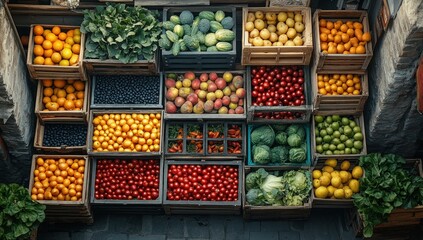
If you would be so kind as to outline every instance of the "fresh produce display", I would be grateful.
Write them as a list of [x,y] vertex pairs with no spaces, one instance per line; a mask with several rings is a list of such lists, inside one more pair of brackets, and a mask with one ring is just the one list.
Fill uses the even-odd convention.
[[44,108],[42,111],[80,111],[84,108],[85,88],[85,82],[78,80],[62,80],[57,79],[53,80],[39,80],[43,83],[42,101]]
[[159,15],[158,11],[153,11],[140,7],[127,6],[124,4],[117,4],[107,3],[106,6],[99,6],[92,10],[84,10],[84,19],[81,25],[81,31],[87,34],[87,38],[84,58],[91,59],[113,59],[118,60],[124,63],[134,63],[140,60],[152,60],[158,47],[158,42],[161,31],[161,24],[158,20]]
[[261,168],[256,171],[251,172],[245,177],[246,201],[249,205],[262,206],[301,206],[309,201],[311,188],[311,179],[310,172],[306,170],[293,170],[282,172],[277,171],[275,172],[267,172],[265,169]]
[[[207,124],[199,123],[168,123],[167,130],[167,142],[168,140],[167,151],[168,154],[179,154],[183,153],[207,155],[220,154],[242,154],[243,149],[242,128],[243,128],[241,123],[205,123]],[[185,137],[184,135],[184,128],[187,132]],[[205,136],[203,132],[204,128],[206,132]],[[186,144],[186,150],[183,149]],[[203,146],[205,142],[207,145]]]
[[326,159],[323,169],[316,169],[312,171],[313,180],[314,194],[316,198],[347,199],[351,199],[354,194],[359,192],[360,185],[359,181],[363,175],[363,169],[359,166],[355,166],[351,169],[351,164],[348,160],[344,160],[339,166],[337,159]]
[[360,166],[364,169],[366,176],[360,180],[360,193],[353,195],[354,204],[357,208],[363,222],[364,227],[363,232],[364,237],[371,237],[373,234],[373,228],[377,225],[382,223],[387,220],[389,215],[394,209],[401,208],[412,208],[423,205],[423,178],[420,176],[416,167],[407,166],[406,161],[401,157],[396,155],[390,154],[383,155],[379,153],[374,153],[360,157]]
[[301,125],[293,124],[291,125],[262,125],[255,128],[250,132],[251,151],[250,155],[253,163],[259,165],[281,165],[287,163],[305,163],[307,159],[307,138],[305,126]]
[[82,198],[83,187],[85,179],[84,180],[85,165],[86,163],[84,158],[63,158],[55,159],[38,157],[36,160],[36,164],[34,172],[34,181],[31,190],[31,198],[34,200],[47,200],[70,201],[80,201]]
[[166,89],[166,97],[167,101],[165,109],[167,113],[183,113],[188,114],[192,113],[197,114],[209,113],[228,114],[244,114],[245,96],[246,92],[244,88],[244,79],[242,75],[226,72],[222,74],[216,72],[196,74],[193,72],[186,72],[182,74],[167,73],[165,81]]
[[248,12],[247,19],[244,28],[249,33],[248,42],[254,46],[301,46],[305,43],[302,34],[305,28],[302,12],[269,12],[257,11],[255,12]]
[[318,73],[317,78],[318,93],[324,95],[361,95],[361,79],[359,75],[347,74],[327,74],[323,75],[319,74]]
[[87,128],[86,124],[77,124],[55,123],[49,123],[45,122],[44,125],[44,132],[42,144],[46,147],[50,147],[73,146],[85,146],[87,141],[86,136],[87,138]]
[[81,33],[79,28],[74,29],[66,31],[66,32],[58,26],[48,29],[40,25],[35,25],[33,28],[34,37],[33,35],[34,42],[33,53],[34,55],[33,64],[40,65],[51,65],[70,66],[74,66],[79,64],[79,55],[81,48]]
[[123,75],[115,76],[117,75],[96,75],[94,89],[93,104],[143,104],[147,105],[155,104],[159,104],[160,100],[160,77],[158,76]]
[[156,200],[159,196],[160,168],[160,164],[159,160],[120,160],[97,160],[95,184],[95,191],[94,195],[96,199],[130,200]]
[[168,20],[163,23],[164,32],[161,36],[159,43],[160,47],[168,51],[171,51],[174,56],[176,56],[181,52],[187,51],[204,52],[225,52],[233,50],[232,42],[235,40],[236,34],[232,30],[235,25],[235,22],[231,16],[226,16],[224,11],[220,10],[214,12],[204,10],[195,15],[190,10],[184,10],[178,15],[171,15]]
[[204,201],[236,201],[239,199],[238,184],[238,169],[236,166],[222,165],[207,165],[186,164],[182,165],[170,165],[167,174],[167,192],[166,194],[167,200]]
[[358,124],[353,116],[343,116],[335,115],[323,116],[318,115],[314,116],[315,132],[315,151],[320,154],[327,155],[361,154],[364,146],[363,139],[364,141],[363,130]]
[[160,152],[161,118],[161,113],[138,113],[126,114],[112,113],[110,114],[100,114],[94,117],[92,122],[93,126],[92,149],[95,152],[103,152],[107,151],[114,152]]
[[359,22],[348,21],[344,22],[338,19],[336,22],[321,18],[319,21],[320,48],[323,53],[334,54],[362,54],[366,53],[366,44],[371,41],[371,36],[370,32],[363,32],[363,24]]

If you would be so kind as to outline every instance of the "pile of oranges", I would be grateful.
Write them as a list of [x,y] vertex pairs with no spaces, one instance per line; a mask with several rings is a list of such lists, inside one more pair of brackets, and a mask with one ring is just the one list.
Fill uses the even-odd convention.
[[349,21],[345,22],[345,23],[339,20],[335,22],[329,21],[324,19],[320,19],[319,23],[320,29],[320,47],[322,52],[330,54],[362,54],[366,53],[366,44],[371,40],[371,36],[369,32],[363,32],[363,27],[362,23]]
[[62,32],[62,30],[59,26],[55,26],[51,29],[45,29],[40,25],[36,25],[33,29],[34,35],[33,37],[34,41],[34,45],[33,49],[34,57],[33,63],[37,65],[51,65],[70,66],[74,66],[78,64],[80,49],[81,51],[81,33],[79,28],[73,29],[66,32]]
[[43,92],[43,96],[42,101],[44,105],[45,109],[42,111],[67,111],[65,110],[74,111],[80,111],[83,107],[84,102],[84,98],[85,82],[78,80],[61,80],[57,79],[55,80],[41,80],[44,87]]
[[361,80],[359,75],[347,74],[335,74],[327,75],[329,74],[321,75],[319,74],[317,77],[318,93],[324,95],[359,95],[361,92]]
[[144,114],[140,113],[133,113],[131,114],[105,114],[96,116],[93,120],[93,152],[100,152],[107,151],[116,152],[160,152],[160,145],[161,113],[155,113]]
[[36,159],[36,166],[34,172],[34,182],[31,191],[31,198],[34,200],[55,200],[76,201],[81,200],[84,181],[85,161],[84,159],[67,159],[63,158],[57,159],[44,159],[40,157]]

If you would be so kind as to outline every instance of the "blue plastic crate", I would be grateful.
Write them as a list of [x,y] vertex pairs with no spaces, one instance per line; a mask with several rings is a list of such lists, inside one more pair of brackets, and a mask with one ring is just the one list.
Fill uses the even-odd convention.
[[290,124],[260,124],[248,125],[248,133],[247,137],[248,147],[248,160],[247,165],[250,166],[299,166],[297,167],[306,166],[311,166],[312,161],[311,152],[311,140],[310,125],[309,123],[306,123],[297,125],[303,125],[301,126],[305,127],[306,133],[307,154],[306,161],[303,163],[289,163],[277,164],[271,163],[264,165],[259,165],[254,163],[252,157],[252,147],[251,138],[250,138],[252,130],[258,127],[265,125],[292,125]]

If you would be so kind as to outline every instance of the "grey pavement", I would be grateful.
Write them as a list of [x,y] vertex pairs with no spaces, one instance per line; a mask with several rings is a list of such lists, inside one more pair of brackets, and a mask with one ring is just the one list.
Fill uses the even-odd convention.
[[356,240],[354,230],[346,223],[344,210],[328,210],[318,209],[312,211],[311,217],[307,220],[245,220],[240,216],[200,215],[124,215],[112,214],[108,215],[94,214],[94,224],[90,225],[74,224],[43,224],[39,229],[38,240],[45,240],[204,240],[208,239],[213,240],[316,240]]

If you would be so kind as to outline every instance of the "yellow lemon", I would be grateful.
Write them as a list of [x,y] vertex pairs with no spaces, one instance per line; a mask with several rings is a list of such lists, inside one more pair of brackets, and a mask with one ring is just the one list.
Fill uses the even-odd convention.
[[72,49],[66,48],[64,48],[61,52],[61,54],[62,58],[67,60],[71,58],[73,54],[71,50]]
[[339,172],[336,170],[330,173],[332,177],[339,176]]
[[315,191],[315,196],[318,198],[326,198],[328,195],[328,189],[325,187],[322,186],[318,187]]
[[358,193],[359,191],[359,185],[360,185],[358,180],[354,179],[352,179],[351,181],[350,179],[349,185],[350,189],[355,193]]
[[330,178],[326,176],[322,176],[318,179],[320,180],[320,185],[323,186],[328,186],[331,182]]
[[59,64],[61,66],[69,66],[69,61],[65,59],[64,59],[60,61]]
[[337,160],[335,159],[328,159],[325,161],[325,165],[330,166],[334,168],[337,166]]
[[346,160],[342,162],[340,167],[341,169],[342,170],[347,171],[350,167],[350,162]]
[[67,43],[71,45],[73,45],[75,43],[73,37],[67,37],[65,41]]
[[322,175],[323,176],[325,176],[329,178],[329,181],[332,177],[331,174],[327,172],[323,172]]
[[314,179],[317,179],[321,177],[322,176],[322,172],[319,170],[313,170],[312,175]]
[[334,171],[333,167],[329,166],[326,166],[322,168],[323,173],[324,172],[326,172],[330,173]]
[[353,191],[350,189],[345,189],[344,191],[346,200],[347,199],[351,199],[352,195],[353,195]]
[[345,196],[344,190],[342,189],[336,189],[334,192],[334,197],[338,199],[343,199]]
[[352,171],[352,177],[356,179],[358,179],[362,177],[363,175],[363,169],[359,166],[355,166]]
[[335,188],[339,188],[339,187],[341,184],[341,178],[338,176],[334,176],[336,177],[332,177],[331,181],[331,185],[335,187]]
[[72,66],[78,63],[79,57],[79,55],[75,54],[73,54],[71,58],[69,60],[70,65],[72,65]]
[[329,198],[333,196],[336,189],[336,188],[332,186],[329,186],[327,187],[328,191],[328,196]]
[[349,179],[349,175],[347,171],[342,170],[342,171],[339,172],[339,176],[341,179],[342,183],[346,183]]
[[320,187],[320,180],[318,179],[314,179],[313,182],[313,187],[316,188]]

